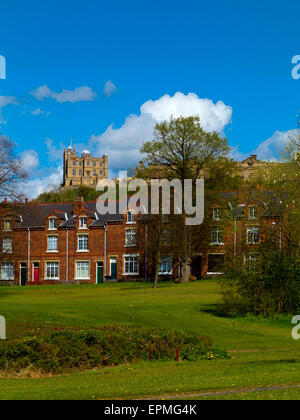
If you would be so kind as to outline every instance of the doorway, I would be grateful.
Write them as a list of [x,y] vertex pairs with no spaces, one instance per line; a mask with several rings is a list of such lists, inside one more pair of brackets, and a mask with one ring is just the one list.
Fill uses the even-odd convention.
[[38,284],[39,282],[39,263],[34,263],[33,266],[33,280],[35,284]]
[[103,284],[104,274],[104,267],[103,262],[98,262],[97,265],[97,284]]
[[117,278],[117,258],[110,258],[110,276],[112,280],[116,280]]
[[27,267],[26,263],[21,263],[20,266],[20,285],[22,286],[26,286],[27,278]]
[[194,276],[198,279],[200,279],[202,276],[202,257],[198,255],[197,255],[192,258],[191,271],[192,276]]

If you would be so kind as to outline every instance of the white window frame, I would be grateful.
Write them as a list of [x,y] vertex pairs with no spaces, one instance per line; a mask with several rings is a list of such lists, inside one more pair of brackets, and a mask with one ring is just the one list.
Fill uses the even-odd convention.
[[[258,210],[257,206],[250,206],[248,210],[249,211],[248,216],[249,214],[249,220],[256,220],[258,217]],[[254,210],[255,215],[254,216],[251,214],[251,210],[252,211]]]
[[214,208],[213,209],[213,220],[216,221],[221,221],[222,219],[222,209],[218,207]]
[[79,229],[86,230],[87,230],[88,226],[87,228],[87,217],[80,217],[79,220]]
[[256,268],[255,267],[256,263],[258,263],[259,262],[261,257],[260,254],[256,253],[249,253],[246,257],[245,261],[247,266],[247,268],[250,272],[251,271]]
[[131,211],[128,211],[127,214],[127,224],[135,224],[135,212]]
[[[45,264],[45,280],[54,281],[60,280],[60,263],[56,261],[46,261]],[[50,276],[48,276],[48,268],[50,269]],[[58,276],[55,276],[56,272],[57,269],[57,272]],[[52,276],[51,274],[53,273],[54,275]],[[51,267],[48,267],[49,265]]]
[[[53,217],[51,218],[49,218],[49,230],[57,230],[57,218]],[[54,227],[51,226],[51,222],[52,224],[54,221]]]
[[[90,261],[77,261],[76,260],[75,265],[76,280],[90,280]],[[87,267],[88,275],[82,275],[83,271],[84,273]],[[83,266],[84,265],[86,266],[85,269],[79,268],[79,266]]]
[[[47,251],[48,253],[53,252],[58,252],[58,236],[52,235],[48,236],[47,237]],[[55,243],[56,247],[53,248],[52,243],[51,245],[51,241],[55,238],[56,239]]]
[[13,252],[13,242],[11,237],[6,237],[2,238],[2,252],[5,254],[12,254]]
[[[173,258],[170,256],[165,256],[161,258],[159,271],[159,275],[172,275],[173,271]],[[170,269],[168,270],[167,268],[169,267]]]
[[[208,253],[207,256],[207,266],[209,269],[209,256],[214,255],[223,255],[225,259],[225,254],[223,253]],[[208,270],[207,275],[222,275],[225,273],[223,272],[211,272],[209,271]]]
[[[14,279],[14,264],[9,262],[4,262],[0,264],[1,273],[0,278],[1,281],[13,281]],[[3,272],[7,271],[7,278],[4,278],[3,273]]]
[[260,232],[259,227],[255,226],[252,226],[247,228],[247,244],[252,245],[256,245],[260,243]]
[[223,236],[223,228],[219,227],[214,227],[211,232],[211,245],[216,245],[220,246],[224,245]]
[[[77,240],[77,252],[89,252],[89,235],[78,235]],[[80,246],[82,246],[79,244],[87,245],[82,248],[81,250]]]
[[[133,255],[125,255],[123,256],[124,264],[124,270],[123,275],[126,276],[135,276],[139,275],[139,268],[140,270],[139,261],[139,254],[134,254],[136,255],[131,254]],[[131,264],[133,264],[132,268],[133,267],[134,269],[137,263],[137,269],[136,271],[132,270],[126,271],[127,266],[128,268],[127,264],[129,264],[129,269]],[[132,261],[127,261],[130,260]]]
[[132,247],[137,246],[137,230],[135,229],[129,229],[125,231],[125,246],[128,247]]
[[4,222],[4,227],[3,231],[5,232],[9,232],[13,229],[11,229],[12,225],[11,224],[11,220],[7,219],[5,219]]

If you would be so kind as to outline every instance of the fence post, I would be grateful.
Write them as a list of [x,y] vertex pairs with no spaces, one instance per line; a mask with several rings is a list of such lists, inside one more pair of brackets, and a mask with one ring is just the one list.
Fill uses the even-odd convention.
[[176,347],[176,361],[179,362],[179,347]]

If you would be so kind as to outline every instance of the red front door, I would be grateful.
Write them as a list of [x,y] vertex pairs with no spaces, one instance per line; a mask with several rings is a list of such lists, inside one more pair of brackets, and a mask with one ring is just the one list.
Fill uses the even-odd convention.
[[36,264],[34,266],[34,283],[39,283],[39,266],[40,265]]

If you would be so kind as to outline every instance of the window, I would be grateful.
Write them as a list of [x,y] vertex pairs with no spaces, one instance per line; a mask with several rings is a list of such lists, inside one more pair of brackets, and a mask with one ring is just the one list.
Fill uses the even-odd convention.
[[221,228],[215,228],[212,230],[211,237],[211,243],[215,245],[223,245],[223,229]]
[[248,244],[258,244],[259,242],[259,228],[257,227],[249,227],[247,230],[247,240]]
[[126,256],[128,257],[124,257],[125,266],[124,267],[124,273],[128,275],[138,275],[139,273],[139,260],[138,256]]
[[11,221],[9,220],[4,220],[4,231],[11,231]]
[[82,166],[82,161],[79,161],[79,166]]
[[5,281],[14,280],[14,267],[13,263],[2,263],[1,266],[1,280]]
[[47,263],[46,264],[46,279],[51,280],[59,280],[59,263],[57,262],[49,262]]
[[221,208],[214,208],[213,211],[213,220],[217,221],[221,221],[222,219],[222,212]]
[[254,207],[249,207],[249,219],[257,219],[258,213],[257,207],[252,206]]
[[87,166],[90,166],[90,161],[87,161]]
[[12,238],[3,238],[2,245],[3,254],[4,253],[12,253],[13,249],[12,248]]
[[79,219],[79,225],[80,229],[87,229],[87,218],[83,217]]
[[101,163],[100,161],[100,167],[104,166],[103,165],[102,161]]
[[79,176],[82,176],[82,170],[79,170]]
[[126,231],[125,244],[127,246],[135,246],[136,244],[137,233],[135,229],[131,229],[133,230],[128,230]]
[[81,235],[79,236],[78,237],[78,251],[88,251],[88,235]]
[[165,257],[161,258],[159,273],[161,275],[168,275],[172,274],[172,257]]
[[94,161],[93,164],[94,167],[96,167],[96,161]]
[[100,175],[102,178],[103,174],[103,171],[101,169],[100,171]]
[[97,176],[97,171],[95,169],[93,172],[94,177],[95,176]]
[[74,177],[75,175],[76,177],[76,170],[74,168],[72,172]]
[[56,228],[56,219],[52,218],[53,219],[49,219],[49,229],[55,230]]
[[59,250],[58,249],[58,240],[57,236],[49,236],[48,239],[48,248],[47,250],[51,252]]
[[209,254],[208,257],[208,274],[222,274],[224,271],[224,266],[225,258],[224,254]]
[[128,212],[127,215],[127,223],[135,223],[135,216],[134,212]]
[[247,269],[250,271],[255,270],[257,267],[260,260],[260,256],[261,255],[252,253],[252,254],[247,255],[246,261],[247,263]]
[[88,262],[77,262],[76,265],[76,278],[79,279],[90,279],[90,263]]
[[76,166],[76,161],[73,161],[73,166]]

